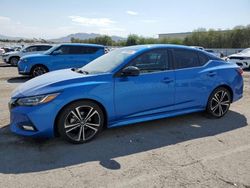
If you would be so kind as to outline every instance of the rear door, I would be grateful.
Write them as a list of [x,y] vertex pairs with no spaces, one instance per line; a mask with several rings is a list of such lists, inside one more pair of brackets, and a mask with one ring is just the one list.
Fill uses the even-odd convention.
[[216,74],[210,73],[206,71],[206,64],[209,60],[206,55],[195,50],[181,49],[172,49],[175,67],[176,82],[175,105],[175,110],[183,110],[191,108],[203,108],[206,104],[207,97],[208,95],[209,85],[211,85],[216,77]]

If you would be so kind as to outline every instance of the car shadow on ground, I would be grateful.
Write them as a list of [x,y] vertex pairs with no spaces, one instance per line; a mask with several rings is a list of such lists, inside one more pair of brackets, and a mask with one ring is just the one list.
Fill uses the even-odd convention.
[[[12,67],[12,65],[4,63],[1,63],[0,66],[1,67],[5,68],[6,67]],[[0,58],[1,58],[1,57],[0,56]]]
[[7,82],[10,83],[23,83],[29,80],[30,78],[31,80],[31,77],[25,76],[18,76],[20,77],[15,77],[7,79]]
[[98,161],[102,167],[115,170],[121,168],[121,165],[113,158],[139,153],[179,143],[194,139],[212,136],[241,128],[247,125],[247,120],[244,115],[230,110],[227,115],[220,119],[209,119],[202,113],[197,113],[171,118],[159,120],[111,129],[107,129],[92,141],[88,143],[80,145],[73,145],[65,142],[58,138],[46,140],[37,140],[15,136],[11,134],[8,127],[0,129],[0,173],[9,174],[16,174],[23,173],[38,172],[77,165],[92,161]]

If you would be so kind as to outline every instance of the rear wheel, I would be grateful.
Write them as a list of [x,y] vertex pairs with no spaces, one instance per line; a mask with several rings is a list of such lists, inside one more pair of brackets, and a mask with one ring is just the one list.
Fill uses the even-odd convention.
[[11,65],[13,66],[17,66],[19,59],[18,57],[11,57],[13,58],[9,58],[11,59],[9,60]]
[[218,118],[222,117],[228,112],[231,102],[231,94],[228,89],[227,89],[223,87],[218,87],[220,88],[215,89],[210,96],[208,102],[207,106],[207,110],[208,114],[209,114],[213,117]]
[[35,77],[39,76],[48,72],[48,70],[45,66],[41,65],[37,65],[33,68],[32,68],[31,72],[31,76],[34,77]]
[[58,125],[58,131],[61,136],[66,140],[72,143],[78,144],[87,142],[94,138],[102,129],[104,122],[104,117],[103,113],[101,109],[96,103],[89,101],[77,101],[65,107],[61,113],[59,114]]

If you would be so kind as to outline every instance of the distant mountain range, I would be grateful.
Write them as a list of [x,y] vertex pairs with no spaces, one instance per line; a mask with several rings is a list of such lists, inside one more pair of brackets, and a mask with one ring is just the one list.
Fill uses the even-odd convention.
[[11,40],[16,40],[25,39],[27,38],[21,37],[14,37],[2,35],[0,33],[0,39],[8,40],[6,39]]
[[[71,34],[64,37],[62,37],[54,39],[47,39],[45,40],[50,41],[58,43],[67,42],[71,42],[71,41],[72,36],[74,38],[83,40],[93,38],[99,37],[104,35],[93,33],[74,33],[76,34]],[[26,39],[28,38],[18,37],[13,37],[2,35],[0,33],[0,39],[2,39],[7,40],[5,39],[11,40],[15,40]],[[125,38],[118,36],[111,36],[112,40],[117,41],[121,40],[125,40]]]
[[[64,37],[59,38],[55,39],[51,39],[50,41],[55,42],[70,42],[72,37],[73,38],[74,38],[83,40],[93,38],[99,37],[104,35],[93,33],[74,33],[76,34],[71,34]],[[118,36],[111,36],[112,40],[117,41],[122,40],[126,39],[125,38]]]

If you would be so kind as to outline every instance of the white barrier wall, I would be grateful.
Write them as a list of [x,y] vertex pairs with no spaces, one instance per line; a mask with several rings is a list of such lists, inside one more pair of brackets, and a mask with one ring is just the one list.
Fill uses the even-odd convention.
[[210,49],[216,52],[221,53],[225,56],[229,56],[229,55],[237,53],[245,49],[243,48],[230,48],[226,49],[216,48],[207,48]]

